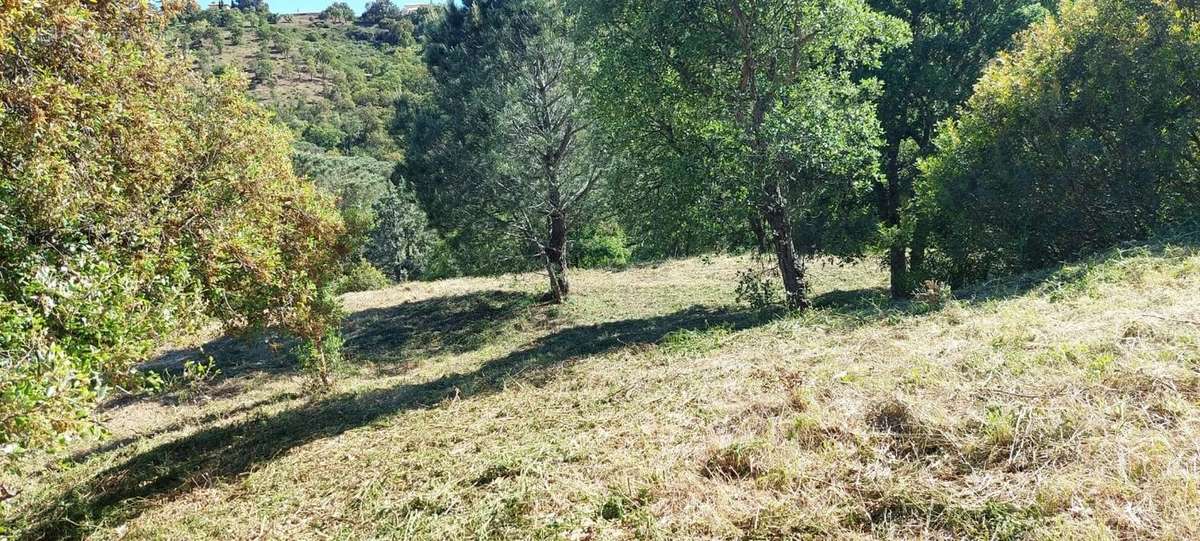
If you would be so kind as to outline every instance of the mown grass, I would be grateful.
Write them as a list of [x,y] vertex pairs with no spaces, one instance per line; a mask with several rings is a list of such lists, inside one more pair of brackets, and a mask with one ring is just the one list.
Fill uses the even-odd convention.
[[561,308],[534,302],[542,283],[536,275],[454,280],[348,295],[347,345],[352,365],[332,394],[308,399],[298,393],[302,383],[271,345],[240,346],[218,339],[207,348],[224,370],[201,400],[132,400],[113,405],[103,413],[113,435],[109,441],[81,445],[75,458],[32,475],[6,513],[16,538],[409,539],[1089,539],[1200,538],[1200,251],[1188,245],[1154,245],[969,290],[940,307],[886,300],[883,272],[869,263],[816,268],[817,309],[798,316],[756,313],[732,304],[732,289],[744,259],[685,260],[615,272],[577,272],[574,283],[578,296]]

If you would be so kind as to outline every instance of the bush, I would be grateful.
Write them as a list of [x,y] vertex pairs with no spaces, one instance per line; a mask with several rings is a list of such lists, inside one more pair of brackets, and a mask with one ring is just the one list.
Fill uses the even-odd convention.
[[737,302],[746,304],[755,309],[762,309],[783,306],[784,298],[780,281],[776,270],[761,264],[757,267],[738,272],[738,283],[735,290],[735,297]]
[[381,271],[369,262],[365,260],[360,260],[350,266],[343,278],[338,282],[337,293],[339,294],[383,289],[392,285],[391,280]]
[[573,257],[575,266],[582,268],[623,268],[629,265],[632,252],[628,245],[629,241],[623,228],[616,224],[610,223],[603,223],[586,229],[582,232],[580,240],[575,243]]
[[1048,266],[1125,241],[1146,238],[1156,229],[1198,215],[1200,196],[1200,109],[1195,67],[1200,60],[1200,14],[1193,1],[1069,0],[1062,3],[1059,15],[1036,25],[1019,39],[1015,52],[1000,55],[985,72],[960,118],[944,126],[936,139],[937,153],[921,164],[923,175],[918,190],[917,242],[929,242],[928,266],[936,277],[957,283]]
[[231,330],[249,331],[275,325],[287,328],[305,342],[326,347],[329,329],[337,327],[338,308],[321,292],[336,275],[344,229],[331,200],[292,173],[289,135],[246,97],[246,81],[235,76],[200,81],[178,68],[181,60],[167,57],[158,38],[159,15],[145,4],[62,2],[19,4],[0,13],[0,139],[0,162],[6,165],[0,188],[0,446],[9,458],[28,448],[54,448],[88,429],[90,408],[112,385],[132,382],[135,365],[169,338],[217,318]]
[[373,206],[376,220],[365,249],[366,257],[393,279],[402,281],[419,277],[425,269],[427,259],[433,244],[433,233],[429,230],[427,218],[412,193],[389,186],[389,190]]

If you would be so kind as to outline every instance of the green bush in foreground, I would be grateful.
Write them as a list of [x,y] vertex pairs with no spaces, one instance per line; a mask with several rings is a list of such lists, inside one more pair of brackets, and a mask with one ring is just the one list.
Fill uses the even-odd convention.
[[1155,231],[1197,216],[1200,188],[1200,96],[1196,67],[1200,61],[1200,10],[1193,1],[1075,0],[1061,3],[1058,15],[1035,26],[1020,38],[1015,52],[1001,55],[985,72],[960,118],[944,126],[936,140],[938,152],[922,164],[924,178],[917,197],[928,222],[917,227],[929,232],[929,266],[934,275],[958,283],[1044,267],[1127,240],[1146,238]]
[[311,350],[325,355],[338,312],[325,284],[337,273],[343,227],[331,200],[292,173],[289,136],[244,96],[245,80],[228,77],[198,82],[163,52],[157,33],[162,17],[145,3],[121,1],[96,5],[75,0],[18,3],[0,11],[0,243],[0,467],[27,448],[55,448],[89,427],[90,408],[110,387],[132,382],[134,365],[174,335],[216,318],[233,331],[280,325],[301,337]]

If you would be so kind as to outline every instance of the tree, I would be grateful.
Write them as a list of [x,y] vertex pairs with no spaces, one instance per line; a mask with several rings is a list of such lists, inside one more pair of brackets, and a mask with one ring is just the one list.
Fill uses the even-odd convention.
[[393,186],[390,177],[395,164],[363,156],[339,156],[327,153],[321,148],[303,142],[297,144],[293,159],[297,173],[312,179],[321,188],[337,197],[339,209],[347,223],[361,225],[358,237],[351,239],[352,244],[346,256],[350,262],[365,258],[395,282],[418,278],[426,266],[426,259],[432,248],[434,236],[428,227],[428,221],[411,190],[405,185]]
[[[882,67],[869,72],[884,82],[884,90],[878,101],[878,115],[884,129],[883,166],[884,176],[874,186],[878,217],[885,231],[884,240],[890,272],[891,293],[895,297],[907,297],[911,292],[909,249],[913,232],[905,230],[904,210],[912,196],[917,160],[933,151],[931,142],[938,124],[949,117],[969,97],[972,87],[985,66],[999,50],[1009,46],[1013,35],[1048,13],[1041,3],[1031,0],[870,0],[873,8],[906,21],[912,32],[912,44],[886,54]],[[918,242],[912,249],[911,269],[916,276],[921,276],[923,250]]]
[[649,0],[588,1],[589,13],[600,27],[594,47],[600,56],[597,100],[609,132],[636,155],[648,155],[660,164],[654,174],[628,179],[632,185],[622,191],[665,200],[682,209],[690,204],[680,193],[716,194],[717,207],[698,210],[708,221],[745,222],[774,252],[791,309],[808,306],[804,256],[797,248],[796,230],[807,231],[800,246],[808,252],[820,242],[813,228],[829,220],[826,210],[841,206],[871,173],[879,131],[870,100],[876,85],[850,77],[851,69],[877,65],[881,54],[906,40],[902,22],[871,11],[862,0],[765,1],[699,1],[682,10],[677,5]]
[[265,84],[273,86],[275,82],[275,73],[274,64],[269,56],[260,54],[256,58],[252,65],[252,72],[253,70],[255,84]]
[[389,0],[376,0],[369,3],[360,18],[360,22],[367,25],[377,25],[388,19],[395,19],[401,17],[401,9]]
[[444,23],[430,34],[425,58],[436,84],[434,104],[417,118],[410,137],[408,163],[398,172],[412,183],[430,214],[431,222],[464,253],[464,260],[488,260],[492,255],[511,261],[523,254],[535,256],[550,278],[547,299],[560,303],[569,292],[568,249],[572,226],[582,220],[587,200],[604,171],[604,157],[593,148],[591,124],[585,115],[588,106],[575,77],[590,62],[586,54],[567,39],[570,21],[556,2],[466,2],[460,7],[448,6]]
[[236,9],[243,11],[249,11],[261,13],[268,13],[269,11],[268,3],[264,0],[233,0],[231,5]]
[[19,449],[54,447],[86,428],[91,406],[113,385],[132,381],[134,366],[171,337],[217,319],[236,332],[280,325],[298,335],[319,365],[331,359],[338,322],[336,302],[323,293],[337,271],[343,227],[330,200],[292,174],[289,135],[246,97],[245,81],[230,77],[202,81],[178,67],[181,60],[167,56],[159,39],[160,16],[146,4],[55,1],[22,4],[0,12],[0,198],[0,444],[5,462]]
[[921,163],[922,176],[918,185],[918,220],[929,225],[930,249],[928,267],[940,278],[956,283],[1045,267],[1123,241],[1144,238],[1158,229],[1196,218],[1200,194],[1200,79],[1195,76],[1200,54],[1200,12],[1193,3],[1178,1],[1145,2],[1140,0],[1072,0],[1061,3],[1059,13],[1022,34],[1013,53],[1002,53],[985,71],[958,119],[944,125],[935,138],[937,153]]
[[354,20],[355,16],[353,9],[349,5],[344,2],[335,2],[320,13],[320,19],[335,22],[349,22]]
[[230,38],[230,43],[233,45],[238,45],[243,42],[245,30],[243,26],[239,23],[228,26],[228,30]]
[[411,192],[393,186],[374,203],[372,208],[375,220],[365,250],[365,258],[392,279],[398,281],[408,280],[420,277],[425,272],[435,240],[433,233],[429,230],[427,217]]

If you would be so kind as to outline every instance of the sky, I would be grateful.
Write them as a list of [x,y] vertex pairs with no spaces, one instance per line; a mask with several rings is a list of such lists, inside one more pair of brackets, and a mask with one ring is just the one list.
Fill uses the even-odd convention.
[[[268,0],[268,4],[272,12],[283,14],[302,12],[319,12],[338,0]],[[354,11],[356,15],[362,14],[369,0],[344,0]],[[406,0],[392,0],[395,5],[402,5],[426,4],[430,1]],[[441,4],[441,2],[435,0],[435,3]]]

